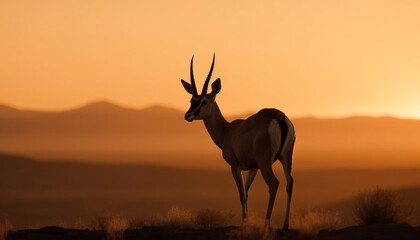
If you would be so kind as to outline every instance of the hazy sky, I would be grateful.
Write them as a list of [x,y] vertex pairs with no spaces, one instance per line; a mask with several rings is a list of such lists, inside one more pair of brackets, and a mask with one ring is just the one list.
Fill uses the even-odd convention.
[[264,107],[277,107],[292,116],[312,115],[319,116],[338,116],[355,114],[392,115],[403,117],[420,117],[420,0],[395,0],[303,1],[214,1],[167,1],[43,0],[32,1],[2,0],[0,4],[0,102],[22,108],[56,110],[79,106],[88,102],[105,99],[127,106],[139,108],[154,104],[168,105],[183,110],[189,107],[189,96],[181,86],[180,79],[189,80],[189,64],[191,56],[195,55],[195,75],[200,88],[209,69],[213,52],[217,52],[213,78],[222,78],[222,90],[218,97],[218,103],[226,114],[257,110]]

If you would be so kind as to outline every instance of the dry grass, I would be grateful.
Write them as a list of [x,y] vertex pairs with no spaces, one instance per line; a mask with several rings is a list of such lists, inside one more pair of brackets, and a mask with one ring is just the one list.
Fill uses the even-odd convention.
[[8,219],[4,219],[0,220],[0,240],[2,240],[6,239],[8,232],[13,229],[13,227],[11,223]]
[[188,209],[176,206],[168,210],[166,217],[162,218],[161,223],[160,225],[164,227],[177,229],[188,228],[193,228],[193,213]]
[[310,210],[299,215],[295,215],[291,216],[290,223],[292,228],[297,229],[303,237],[308,238],[315,238],[318,234],[320,230],[332,230],[337,229],[341,227],[341,218],[337,212],[326,211],[322,210]]
[[232,213],[228,213],[218,210],[203,209],[195,213],[194,220],[194,224],[196,228],[203,229],[207,229],[224,227],[228,226],[232,219],[234,215]]
[[116,215],[110,214],[103,215],[90,220],[83,219],[80,217],[75,219],[74,223],[69,226],[58,220],[55,225],[65,228],[71,227],[75,229],[81,229],[100,230],[105,231],[110,239],[120,239],[126,229],[140,229],[146,226],[156,226],[174,229],[208,229],[226,227],[229,225],[234,215],[230,213],[218,210],[204,209],[192,212],[189,208],[174,206],[167,211],[166,215],[160,216],[158,215],[146,217],[127,218]]
[[264,220],[253,217],[248,217],[243,223],[239,229],[233,230],[229,233],[229,240],[271,240],[275,239],[276,233],[275,228],[271,228],[265,224]]
[[84,221],[83,220],[81,217],[77,217],[79,218],[75,219],[73,226],[74,229],[88,229],[90,228],[89,224],[88,224]]
[[163,219],[163,217],[160,217],[154,216],[152,217],[144,217],[134,218],[130,219],[130,228],[133,229],[140,229],[146,226],[158,226],[162,225]]
[[[158,226],[175,229],[205,229],[225,227],[228,226],[233,217],[233,214],[222,212],[224,211],[206,209],[200,210],[196,212],[193,212],[189,209],[176,206],[168,210],[166,216],[154,218],[145,222],[143,219],[143,226],[147,225]],[[142,222],[142,221],[138,221],[137,226],[139,226]]]
[[406,205],[405,206],[403,199],[399,199],[395,192],[379,188],[375,188],[377,189],[359,193],[357,197],[355,202],[353,206],[353,212],[356,222],[361,225],[365,224],[386,223],[399,223],[404,222],[408,220],[411,213],[411,209]]
[[100,230],[102,230],[106,232],[108,239],[115,240],[122,239],[123,233],[124,235],[125,230],[129,228],[129,222],[126,218],[118,216],[112,215],[99,216],[93,224],[93,229]]

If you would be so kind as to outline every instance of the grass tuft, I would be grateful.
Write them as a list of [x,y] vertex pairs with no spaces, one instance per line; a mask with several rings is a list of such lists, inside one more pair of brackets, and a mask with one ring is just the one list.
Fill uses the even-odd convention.
[[252,217],[248,217],[242,224],[238,229],[233,230],[229,232],[229,240],[271,240],[275,239],[276,233],[275,228],[271,228],[267,225],[265,225],[265,221],[264,220]]
[[112,215],[105,215],[97,218],[94,224],[93,228],[98,230],[102,230],[106,232],[108,239],[113,240],[123,239],[122,238],[125,231],[125,230],[129,228],[129,222],[126,218],[118,216]]
[[338,229],[341,225],[341,218],[337,212],[326,211],[322,210],[310,210],[300,215],[292,216],[291,219],[291,226],[295,229],[297,229],[304,238],[314,239],[318,234],[320,230],[331,230]]
[[11,223],[8,219],[4,219],[0,220],[0,240],[5,240],[9,231],[10,231],[14,228],[13,227]]
[[185,228],[193,228],[193,215],[191,211],[191,210],[184,208],[176,206],[169,209],[165,218],[163,218],[161,225],[168,228],[180,229]]

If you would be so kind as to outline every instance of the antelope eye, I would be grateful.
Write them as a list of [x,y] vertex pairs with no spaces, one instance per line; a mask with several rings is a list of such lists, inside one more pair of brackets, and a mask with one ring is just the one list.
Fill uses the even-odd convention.
[[209,102],[207,100],[203,100],[202,104],[203,106],[207,104]]

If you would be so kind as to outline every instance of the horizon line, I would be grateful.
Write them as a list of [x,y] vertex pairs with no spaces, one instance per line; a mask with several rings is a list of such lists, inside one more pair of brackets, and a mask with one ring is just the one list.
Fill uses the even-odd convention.
[[[89,101],[83,104],[77,104],[71,107],[64,108],[58,109],[46,109],[18,107],[12,104],[0,102],[0,106],[2,106],[16,110],[20,111],[24,111],[58,113],[72,111],[84,108],[92,105],[99,104],[104,104],[113,105],[119,108],[132,110],[137,111],[142,111],[147,109],[160,107],[178,111],[182,113],[184,111],[176,107],[159,103],[152,103],[148,105],[141,107],[136,107],[130,106],[123,104],[118,103],[114,101],[106,99],[96,99],[98,100]],[[290,115],[290,119],[302,119],[306,118],[319,119],[344,119],[358,117],[385,118],[392,118],[404,120],[420,120],[420,118],[405,116],[399,116],[392,114],[370,114],[354,113],[352,114],[316,115],[314,114]],[[229,118],[235,117],[243,115],[251,115],[260,110],[245,110],[247,111],[238,112],[225,115]]]

